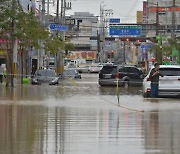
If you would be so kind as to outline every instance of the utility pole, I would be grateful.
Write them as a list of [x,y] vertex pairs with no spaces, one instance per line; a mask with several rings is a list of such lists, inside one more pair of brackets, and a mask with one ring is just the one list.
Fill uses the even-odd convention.
[[124,41],[123,48],[123,61],[125,65],[126,63],[126,41]]
[[[14,35],[15,29],[15,21],[14,17],[12,17],[11,28],[11,45],[9,57],[9,63],[8,61],[9,66],[9,70],[10,78],[11,87],[14,87],[14,75],[13,66],[14,68],[13,59],[13,54],[15,53],[13,53],[15,45],[15,39],[13,35]],[[16,3],[16,1],[14,0],[12,0],[11,7],[12,7],[12,11],[15,11]],[[7,79],[7,80],[6,86],[10,86],[8,85],[9,83],[9,79]]]
[[100,35],[97,29],[97,50],[98,52],[97,57],[97,61],[100,62],[100,50],[101,52],[100,47]]
[[159,35],[159,8],[158,3],[157,1],[156,12],[156,36]]
[[57,0],[57,4],[56,15],[56,22],[59,22],[59,0]]
[[175,31],[174,33],[175,27],[175,0],[173,0],[172,9],[172,23],[171,36],[173,40],[177,39],[175,37]]

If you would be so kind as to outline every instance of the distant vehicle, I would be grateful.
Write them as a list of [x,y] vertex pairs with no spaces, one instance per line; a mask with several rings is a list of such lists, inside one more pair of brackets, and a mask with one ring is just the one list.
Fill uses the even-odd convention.
[[[160,65],[160,69],[159,70],[163,77],[160,77],[159,84],[159,96],[175,96],[179,97],[180,95],[180,66],[172,65]],[[144,97],[148,97],[150,96],[150,92],[151,90],[150,85],[151,81],[150,81],[149,77],[151,70],[155,67],[152,67],[145,78],[144,77],[143,84],[143,95]]]
[[70,64],[71,60],[69,59],[64,59],[64,66],[67,66],[69,62]]
[[104,66],[107,65],[114,65],[114,63],[106,62],[108,63],[102,63],[100,64]]
[[57,85],[59,82],[59,78],[54,70],[47,69],[45,70],[37,70],[31,80],[31,82],[34,86],[34,84],[38,85],[44,83],[48,83],[50,85]]
[[67,64],[66,68],[69,69],[76,69],[77,67],[75,64],[70,62],[70,63]]
[[103,67],[103,65],[91,65],[89,68],[89,73],[99,73],[100,71]]
[[47,58],[46,61],[46,66],[47,64],[46,68],[49,69],[55,69],[55,58],[53,57],[49,57],[51,58]]
[[67,69],[66,71],[65,69],[60,78],[64,79],[65,78],[76,78],[81,79],[81,75],[79,74],[77,70],[73,69]]
[[142,71],[136,67],[132,66],[126,66],[108,65],[104,65],[99,74],[99,85],[104,86],[108,86],[112,85],[113,86],[117,85],[117,79],[115,78],[119,78],[118,83],[119,86],[123,86],[127,87],[131,85],[138,86],[142,85],[142,83],[144,76]]
[[89,68],[91,67],[87,65],[85,66],[79,66],[77,69],[79,73],[89,73]]

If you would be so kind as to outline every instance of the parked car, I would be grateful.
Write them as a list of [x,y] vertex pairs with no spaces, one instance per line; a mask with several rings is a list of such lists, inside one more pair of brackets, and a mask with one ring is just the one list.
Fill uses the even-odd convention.
[[91,65],[89,68],[89,73],[99,73],[100,71],[103,67],[103,65]]
[[[159,96],[180,96],[180,66],[170,65],[160,65],[160,69],[159,70],[163,77],[160,77],[159,84]],[[143,83],[143,95],[144,97],[148,97],[150,96],[150,92],[151,90],[150,85],[151,81],[150,81],[149,77],[151,70],[155,67],[152,67],[146,77],[144,78]]]
[[77,68],[78,72],[81,73],[89,73],[89,67],[91,67],[87,65],[85,66],[81,66]]
[[67,69],[66,71],[65,69],[61,76],[62,79],[67,78],[77,78],[81,79],[81,76],[77,70],[73,69]]
[[142,83],[144,76],[142,71],[138,68],[134,66],[130,66],[110,65],[104,65],[99,74],[99,85],[103,86],[116,85],[117,85],[117,79],[115,78],[119,78],[118,83],[120,86],[124,86],[128,87],[129,85],[133,85],[138,86],[142,85]]
[[57,85],[59,82],[59,78],[54,70],[47,69],[45,70],[37,70],[33,76],[31,80],[31,83],[34,84],[38,85],[44,83],[48,83],[50,85]]
[[73,62],[72,64],[71,62],[67,64],[66,68],[69,69],[77,69],[77,67]]

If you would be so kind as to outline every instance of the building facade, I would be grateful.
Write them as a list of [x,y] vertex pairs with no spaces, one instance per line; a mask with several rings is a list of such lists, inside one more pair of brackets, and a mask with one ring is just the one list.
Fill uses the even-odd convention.
[[174,29],[174,31],[175,37],[176,37],[180,36],[180,0],[175,0],[175,5],[174,7],[173,0],[147,0],[147,2],[144,2],[143,7],[143,11],[144,23],[157,25],[155,29],[147,29],[147,37],[153,37],[157,35],[166,35],[167,37],[171,37],[172,33],[172,29]]

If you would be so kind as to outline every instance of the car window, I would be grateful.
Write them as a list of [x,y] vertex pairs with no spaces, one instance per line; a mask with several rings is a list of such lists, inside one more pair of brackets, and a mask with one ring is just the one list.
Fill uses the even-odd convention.
[[49,65],[55,65],[55,63],[54,62],[50,62]]
[[126,67],[126,71],[129,73],[133,73],[133,71],[131,67]]
[[140,74],[140,71],[136,68],[132,68],[134,67],[131,68],[133,73]]
[[164,76],[180,76],[180,68],[160,68],[160,73]]
[[126,68],[124,67],[123,67],[119,69],[119,72],[126,72]]
[[117,71],[117,66],[103,66],[102,70],[101,68],[101,73],[104,74],[115,74]]

